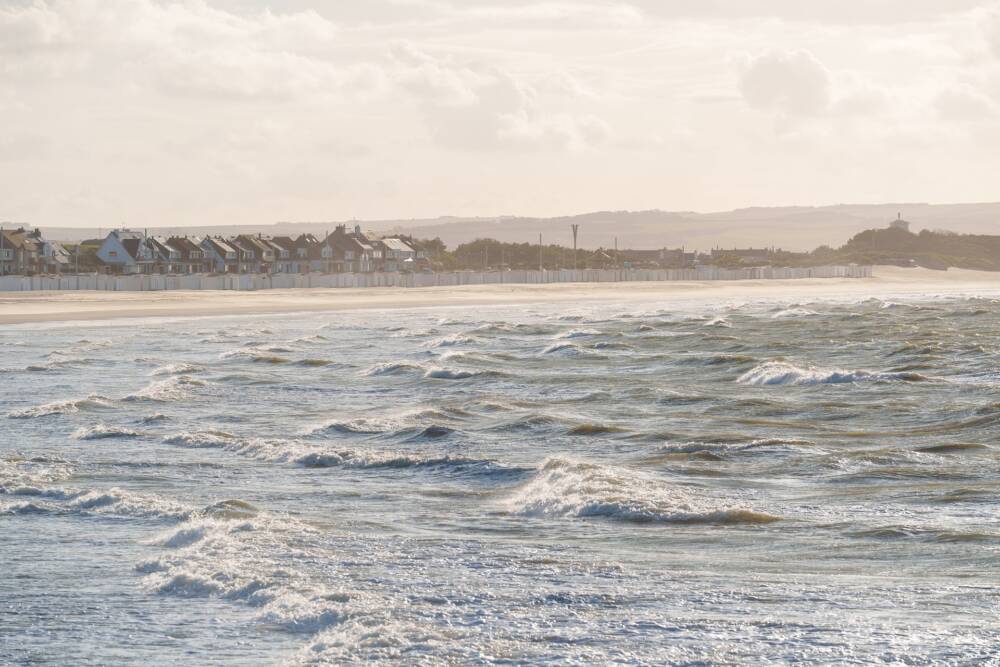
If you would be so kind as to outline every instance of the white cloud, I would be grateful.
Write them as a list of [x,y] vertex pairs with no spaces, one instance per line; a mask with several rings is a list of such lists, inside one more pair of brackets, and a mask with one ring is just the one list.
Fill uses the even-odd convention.
[[997,106],[988,98],[970,85],[952,87],[938,94],[934,100],[934,107],[939,117],[949,121],[975,121],[995,119],[997,115]]
[[990,14],[985,26],[987,39],[993,54],[1000,59],[1000,12]]
[[750,60],[742,73],[739,84],[741,92],[749,105],[759,109],[778,111],[791,116],[804,116],[817,115],[826,111],[830,104],[830,77],[824,66],[809,52],[800,50],[793,52],[771,51]]
[[450,59],[435,58],[403,43],[392,51],[400,67],[397,77],[401,85],[417,102],[431,137],[442,146],[464,150],[539,149],[580,150],[603,143],[611,133],[608,124],[593,115],[546,111],[539,102],[536,89],[500,68],[458,63]]

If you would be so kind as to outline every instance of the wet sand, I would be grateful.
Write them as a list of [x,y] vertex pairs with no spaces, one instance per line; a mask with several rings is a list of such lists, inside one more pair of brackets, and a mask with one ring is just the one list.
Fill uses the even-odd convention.
[[126,318],[240,315],[349,310],[550,303],[591,302],[758,298],[799,299],[840,296],[950,294],[1000,294],[1000,273],[952,269],[945,272],[914,268],[876,267],[872,279],[826,279],[604,283],[578,283],[535,285],[474,285],[454,287],[335,289],[328,288],[271,290],[250,292],[213,291],[103,292],[96,291],[28,292],[0,292],[0,325],[38,322],[85,321]]

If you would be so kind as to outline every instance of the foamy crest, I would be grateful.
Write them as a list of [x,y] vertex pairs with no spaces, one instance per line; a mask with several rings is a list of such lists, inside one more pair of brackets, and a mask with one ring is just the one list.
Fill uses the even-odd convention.
[[775,312],[771,317],[774,319],[785,319],[806,317],[818,315],[819,314],[815,311],[800,307],[792,307]]
[[130,401],[144,401],[167,402],[183,400],[189,396],[193,390],[206,386],[207,382],[184,375],[179,375],[161,381],[157,381],[132,394],[125,396],[123,400]]
[[125,427],[100,423],[89,427],[82,427],[73,433],[73,438],[79,440],[96,440],[114,438],[124,438],[139,437],[141,433]]
[[73,414],[88,410],[107,409],[116,407],[114,403],[110,398],[97,395],[92,395],[84,399],[74,399],[49,403],[8,413],[8,418],[21,419],[43,417],[55,415]]
[[[218,431],[182,433],[167,437],[164,442],[181,447],[222,449],[242,456],[275,463],[289,463],[308,467],[389,468],[405,468],[447,466],[461,466],[473,464],[490,464],[486,460],[447,455],[431,456],[401,452],[335,448],[295,440],[256,438],[244,438]],[[450,430],[441,431],[424,429],[417,437],[434,439],[448,434]]]
[[256,347],[248,347],[224,352],[219,355],[219,358],[224,360],[231,359],[246,359],[251,361],[260,363],[281,364],[290,362],[288,358],[276,354],[277,349],[283,350],[286,348],[271,348],[267,349]]
[[399,375],[411,373],[424,373],[426,370],[422,365],[409,362],[402,361],[398,362],[385,362],[374,365],[360,372],[361,376],[371,376],[369,377]]
[[85,515],[102,514],[146,518],[153,517],[175,519],[186,518],[193,511],[191,507],[156,495],[139,493],[117,488],[98,490],[84,490],[53,487],[19,486],[5,488],[4,493],[15,502],[7,504],[4,508],[6,513],[69,513]]
[[928,378],[915,373],[874,373],[862,370],[829,369],[811,366],[801,367],[782,361],[770,361],[757,366],[738,378],[737,382],[741,384],[760,386],[775,385],[811,385],[868,382],[920,381]]
[[453,380],[473,378],[483,374],[479,371],[446,368],[444,367],[432,367],[425,370],[424,377],[430,379],[438,379]]
[[464,334],[456,333],[433,339],[426,344],[427,347],[436,348],[472,344],[476,343],[478,339]]
[[695,496],[693,492],[644,476],[636,471],[550,457],[531,480],[516,490],[506,502],[507,509],[512,513],[525,516],[590,518],[594,517],[633,522],[745,524],[758,524],[776,521],[778,517],[735,507],[703,497]]
[[205,367],[190,363],[183,362],[161,366],[153,370],[150,375],[154,376],[173,375],[183,375],[191,373],[195,373],[203,371]]
[[296,567],[296,556],[309,556],[302,545],[313,542],[315,531],[289,518],[267,515],[231,519],[198,515],[154,539],[150,545],[162,549],[158,557],[140,563],[135,569],[143,576],[143,583],[151,592],[188,598],[215,597],[258,608],[257,622],[292,632],[314,634],[340,621],[344,615],[344,606],[353,596],[319,586],[306,572]]
[[555,336],[556,339],[570,339],[592,337],[601,335],[602,332],[592,329],[574,329],[560,333]]

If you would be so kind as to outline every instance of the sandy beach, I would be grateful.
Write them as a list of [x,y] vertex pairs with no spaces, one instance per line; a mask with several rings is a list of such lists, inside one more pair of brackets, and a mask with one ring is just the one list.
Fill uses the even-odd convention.
[[532,285],[497,285],[423,288],[313,289],[274,290],[250,292],[213,291],[107,292],[85,291],[47,292],[0,292],[0,325],[37,322],[88,321],[124,318],[241,315],[345,310],[546,303],[673,300],[696,298],[783,298],[796,299],[864,295],[902,295],[981,293],[1000,292],[1000,273],[952,269],[946,272],[915,268],[877,267],[871,279],[818,279],[739,281],[599,283]]

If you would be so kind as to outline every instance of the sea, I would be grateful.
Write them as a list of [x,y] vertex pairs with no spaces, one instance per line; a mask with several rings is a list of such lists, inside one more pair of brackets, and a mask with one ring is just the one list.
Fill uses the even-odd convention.
[[693,296],[657,300],[542,304],[14,325],[0,328],[0,665],[342,665],[346,664],[709,665],[967,665],[1000,664],[1000,301],[988,294],[798,300]]

